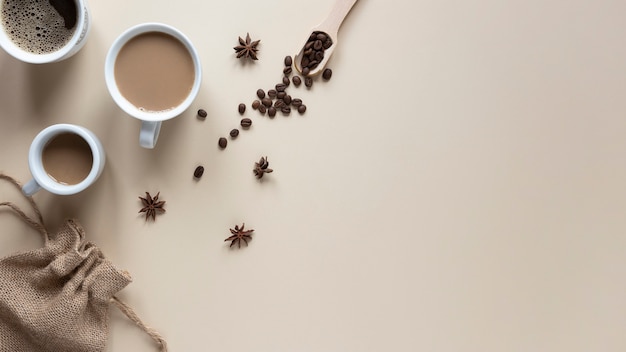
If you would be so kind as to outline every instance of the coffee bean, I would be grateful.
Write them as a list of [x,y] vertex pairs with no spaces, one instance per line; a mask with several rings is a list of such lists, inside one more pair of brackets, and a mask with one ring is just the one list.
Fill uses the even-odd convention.
[[266,113],[267,109],[268,108],[264,105],[260,105],[258,110],[260,110],[258,111],[262,114],[260,115],[264,115]]
[[[252,123],[251,119],[247,118],[243,118],[240,123],[243,128],[249,128],[252,124]],[[258,107],[261,108],[261,107],[262,106]]]
[[290,67],[286,67],[283,69],[283,73],[286,77],[287,76],[291,75],[292,71],[292,68]]
[[330,48],[332,45],[332,41],[329,37],[325,42],[324,40],[323,48],[326,49]]
[[313,47],[315,51],[316,50],[321,50],[323,47],[323,42],[320,40],[316,40]]
[[301,67],[303,67],[303,68],[308,66],[309,65],[309,61],[310,61],[308,57],[306,56],[304,56],[301,60]]
[[318,32],[314,32],[310,35],[309,40],[310,41],[314,41],[316,39],[317,35]]
[[266,97],[262,99],[262,104],[266,107],[270,107],[272,104],[272,100],[270,98]]
[[236,138],[239,134],[239,130],[237,129],[233,129],[230,131],[230,135],[232,138]]
[[275,86],[277,92],[284,92],[287,86],[285,84],[281,83],[280,83]]
[[268,108],[267,112],[269,117],[273,118],[276,114],[277,111],[275,107],[271,106],[273,107]]
[[322,32],[317,32],[316,39],[322,41],[326,40],[327,38],[326,34]]
[[315,56],[315,60],[319,62],[321,62],[323,60],[324,56],[324,52],[323,51],[320,51],[316,52]]
[[290,56],[286,56],[284,59],[284,65],[288,67],[290,67],[292,64],[292,57]]
[[218,143],[219,147],[223,149],[226,148],[227,144],[227,139],[223,137],[221,137],[220,139],[219,137]]
[[291,105],[297,108],[298,107],[302,105],[302,100],[298,98],[294,98],[291,103]]
[[283,99],[283,100],[286,105],[290,105],[292,102],[292,97],[290,95],[286,95]]
[[276,98],[277,91],[274,89],[269,89],[267,93],[269,97],[273,99],[274,98]]
[[281,108],[282,113],[287,115],[290,114],[291,110],[291,108],[287,106],[285,106]]
[[197,113],[199,117],[204,118],[206,118],[208,116],[207,112],[203,109],[199,109]]
[[310,55],[315,53],[314,49],[312,48],[308,48],[310,49],[305,50],[303,54],[304,56],[309,57]]
[[300,86],[301,82],[302,82],[300,77],[298,76],[293,76],[292,79],[293,84],[297,87]]
[[306,79],[310,72],[310,68],[309,67],[305,67],[302,69],[302,73],[305,77],[305,85],[307,80],[308,79]]
[[244,103],[240,103],[238,107],[238,110],[241,115],[243,115],[246,109],[246,105]]
[[263,89],[258,89],[256,93],[256,95],[257,95],[259,99],[263,99],[265,96],[265,91],[264,93]]
[[283,81],[282,79],[284,85],[287,86],[291,85],[290,84],[290,80],[289,78],[285,76],[284,78],[283,76]]
[[325,68],[322,74],[323,79],[325,80],[329,80],[332,76],[332,70],[329,68]]
[[277,99],[281,100],[286,96],[286,92],[282,91],[282,92],[277,93]]
[[251,103],[252,108],[256,110],[261,104],[262,103],[258,100],[254,100],[252,104]]
[[307,110],[306,105],[299,105],[297,109],[300,114],[303,114],[306,110],[306,108]]
[[313,84],[313,80],[312,77],[307,76],[306,78],[305,76],[305,85],[307,88],[311,88]]
[[204,172],[204,167],[202,166],[198,166],[194,171],[193,176],[198,179],[201,178]]
[[274,103],[274,107],[278,109],[279,109],[285,106],[285,102],[282,100],[276,100]]
[[319,63],[317,60],[314,60],[309,63],[308,68],[312,69],[311,70],[317,67]]

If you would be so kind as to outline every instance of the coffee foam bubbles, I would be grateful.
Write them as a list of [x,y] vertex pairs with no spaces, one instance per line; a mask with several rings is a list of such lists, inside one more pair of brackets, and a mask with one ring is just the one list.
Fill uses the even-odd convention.
[[17,46],[26,51],[36,54],[45,54],[57,51],[66,45],[74,34],[76,26],[70,29],[65,28],[64,24],[64,19],[50,3],[48,0],[2,0],[2,24],[7,35]]

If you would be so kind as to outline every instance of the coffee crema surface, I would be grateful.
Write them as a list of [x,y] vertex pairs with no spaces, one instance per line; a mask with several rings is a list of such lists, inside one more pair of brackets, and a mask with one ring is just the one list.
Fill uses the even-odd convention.
[[93,156],[92,151],[88,143],[79,135],[72,133],[62,133],[52,138],[44,148],[42,155],[42,162],[46,173],[58,183],[68,185],[74,185],[79,183],[85,179],[91,171],[93,164]]
[[171,110],[181,104],[191,92],[195,78],[195,69],[192,57],[185,45],[173,36],[160,32],[148,32],[136,36],[129,40],[120,50],[116,59],[114,69],[115,80],[120,93],[132,104],[141,110],[155,112]]
[[76,27],[77,9],[74,0],[2,0],[2,24],[7,35],[13,43],[23,50],[35,54],[47,54],[57,51],[65,46],[70,40],[74,34]]

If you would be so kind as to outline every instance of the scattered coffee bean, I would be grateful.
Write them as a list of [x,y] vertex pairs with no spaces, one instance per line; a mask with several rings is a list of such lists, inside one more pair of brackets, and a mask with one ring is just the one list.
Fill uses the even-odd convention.
[[252,108],[256,110],[261,104],[262,103],[258,100],[254,100],[252,104],[251,103]]
[[275,86],[277,92],[284,92],[287,86],[285,84],[281,83],[280,83]]
[[238,110],[241,115],[243,115],[246,109],[246,105],[244,103],[240,103],[238,106]]
[[291,75],[292,71],[292,68],[290,67],[286,67],[283,69],[283,73],[286,77],[287,76]]
[[201,178],[204,172],[204,167],[202,166],[198,166],[194,171],[193,176],[197,179]]
[[282,100],[276,100],[274,103],[274,107],[277,109],[279,109],[285,106],[285,102]]
[[227,144],[227,139],[223,137],[220,137],[218,141],[218,143],[219,147],[223,149],[226,148]]
[[261,102],[262,102],[262,104],[266,107],[270,107],[272,104],[272,100],[270,98],[266,97],[264,98],[263,98]]
[[300,114],[302,114],[307,110],[306,105],[302,104],[303,105],[299,105],[297,109]]
[[265,115],[266,111],[267,111],[267,107],[264,105],[259,106],[259,109],[258,109],[261,114],[261,115]]
[[273,118],[273,116],[274,118],[277,112],[276,108],[273,106],[269,108],[268,108],[267,112],[269,117]]
[[273,99],[276,98],[277,92],[275,89],[269,89],[267,93],[269,97]]
[[283,99],[283,100],[286,105],[290,105],[292,103],[292,99],[290,95],[286,95]]
[[259,99],[261,99],[265,98],[265,93],[263,89],[258,89],[256,93],[256,95],[257,95]]
[[292,79],[293,84],[297,87],[300,86],[301,82],[302,82],[300,77],[298,76],[293,76]]
[[313,80],[312,77],[307,76],[306,78],[305,76],[305,85],[307,88],[311,88],[313,84]]
[[252,123],[251,119],[247,118],[243,118],[240,123],[243,128],[248,128],[250,127]]
[[239,134],[239,130],[237,129],[233,129],[230,131],[230,135],[232,138],[236,138]]
[[291,105],[297,108],[298,107],[302,105],[302,100],[298,98],[294,98],[293,100],[292,98]]
[[287,115],[290,114],[291,110],[292,109],[288,106],[285,106],[281,108],[282,113]]
[[203,109],[199,109],[197,113],[199,117],[204,118],[206,118],[208,116],[207,112]]
[[289,78],[285,76],[284,78],[283,76],[283,83],[285,86],[289,86],[290,84],[290,80]]
[[281,100],[286,96],[286,92],[282,91],[284,92],[281,92],[277,93],[277,97],[276,98],[280,100]]
[[323,79],[325,80],[329,80],[332,76],[332,70],[329,68],[325,68],[322,74]]
[[302,69],[302,73],[305,77],[305,83],[306,81],[306,76],[308,76],[310,72],[310,68],[307,66]]
[[290,67],[292,64],[292,57],[290,56],[286,56],[284,59],[284,65],[288,67]]

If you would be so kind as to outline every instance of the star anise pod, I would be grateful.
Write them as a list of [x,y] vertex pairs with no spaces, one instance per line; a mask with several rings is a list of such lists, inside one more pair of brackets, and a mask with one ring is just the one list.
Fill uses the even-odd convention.
[[236,58],[249,58],[253,60],[258,60],[257,54],[258,50],[257,46],[260,42],[260,40],[252,41],[251,40],[249,33],[247,33],[245,41],[240,37],[238,38],[240,45],[233,48],[236,52]]
[[255,166],[253,170],[253,171],[255,175],[258,179],[261,179],[265,173],[272,173],[273,169],[268,168],[269,164],[267,157],[261,157],[259,161],[260,162],[255,162]]
[[240,228],[236,224],[234,229],[231,228],[230,231],[232,235],[224,241],[231,241],[230,247],[237,243],[239,249],[241,246],[241,241],[243,240],[247,247],[248,243],[248,240],[251,240],[251,234],[254,230],[252,229],[248,230],[244,230],[245,224],[244,222]]
[[145,212],[145,219],[146,221],[151,217],[154,222],[157,212],[163,213],[166,211],[163,207],[166,201],[160,201],[158,200],[160,193],[159,191],[156,196],[152,197],[149,192],[146,192],[146,198],[139,196],[139,198],[142,202],[144,206],[139,212],[140,213]]

